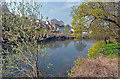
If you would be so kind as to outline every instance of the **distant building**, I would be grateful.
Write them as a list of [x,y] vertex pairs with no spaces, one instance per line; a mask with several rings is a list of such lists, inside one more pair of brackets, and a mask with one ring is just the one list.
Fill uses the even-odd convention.
[[61,29],[57,28],[57,32],[58,31]]
[[[40,27],[40,29],[47,29],[47,30],[56,30],[56,27],[51,24],[49,21],[41,21],[40,19],[38,23],[38,20],[37,21],[35,21],[34,25],[32,27],[34,27],[35,28],[35,25],[36,27]],[[36,23],[37,22],[37,23]]]
[[73,32],[74,32],[74,29],[69,29]]
[[40,27],[40,29],[54,30],[58,31],[60,33],[70,34],[73,33],[74,29],[69,25],[65,25],[68,27],[68,32],[65,32],[64,23],[63,21],[59,21],[55,19],[53,19],[49,22],[50,21],[42,21],[38,19],[37,19],[33,25],[31,26],[35,28],[36,27]]
[[58,20],[56,19],[52,19],[51,22],[53,24],[57,24]]
[[56,26],[64,26],[64,22],[63,21],[59,21],[56,19],[52,19],[51,22],[53,24]]
[[49,24],[47,20],[46,23],[47,24]]
[[59,28],[59,32],[64,33],[65,33],[64,27],[57,27]]

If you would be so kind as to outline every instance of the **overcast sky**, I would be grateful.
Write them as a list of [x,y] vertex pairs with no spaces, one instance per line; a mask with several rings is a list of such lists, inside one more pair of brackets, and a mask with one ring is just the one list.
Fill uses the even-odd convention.
[[49,20],[54,19],[61,20],[65,23],[63,24],[70,24],[72,21],[72,16],[71,18],[70,13],[72,9],[71,10],[72,6],[77,5],[81,4],[79,3],[81,2],[77,3],[79,2],[41,2],[42,6],[43,6],[41,10],[43,16],[45,17],[49,17]]

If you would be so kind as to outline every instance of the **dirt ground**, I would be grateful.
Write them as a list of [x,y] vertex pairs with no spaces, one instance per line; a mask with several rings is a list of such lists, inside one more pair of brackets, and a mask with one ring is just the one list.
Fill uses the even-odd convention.
[[101,56],[95,59],[87,59],[89,58],[83,59],[83,60],[80,65],[74,66],[72,69],[73,73],[72,76],[75,77],[118,77],[118,59],[111,59],[104,57]]

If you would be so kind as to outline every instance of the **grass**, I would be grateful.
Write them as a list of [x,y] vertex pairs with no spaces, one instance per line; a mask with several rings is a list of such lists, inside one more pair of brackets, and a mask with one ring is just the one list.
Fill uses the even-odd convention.
[[100,41],[98,42],[91,47],[88,51],[88,56],[91,60],[91,58],[95,58],[101,55],[109,58],[118,58],[118,55],[116,55],[120,52],[118,47],[120,46],[120,45],[115,43],[111,43],[105,44],[105,42],[104,41]]
[[111,58],[118,58],[118,55],[116,55],[120,52],[118,47],[120,46],[117,44],[111,43],[109,44],[105,44],[104,48],[103,46],[103,51],[101,52],[104,52],[100,55],[105,56]]

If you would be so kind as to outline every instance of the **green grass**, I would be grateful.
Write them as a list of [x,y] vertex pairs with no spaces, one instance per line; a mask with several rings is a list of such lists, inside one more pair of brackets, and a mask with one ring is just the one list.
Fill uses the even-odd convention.
[[102,52],[103,52],[101,55],[111,58],[117,58],[118,56],[117,55],[119,52],[118,46],[120,45],[117,44],[112,43],[108,44],[105,44],[105,45]]
[[91,47],[88,51],[88,57],[91,58],[95,58],[99,56],[100,55],[111,58],[118,58],[117,54],[120,52],[118,48],[120,45],[114,43],[110,43],[106,44],[105,43],[104,41],[100,41],[98,42]]

